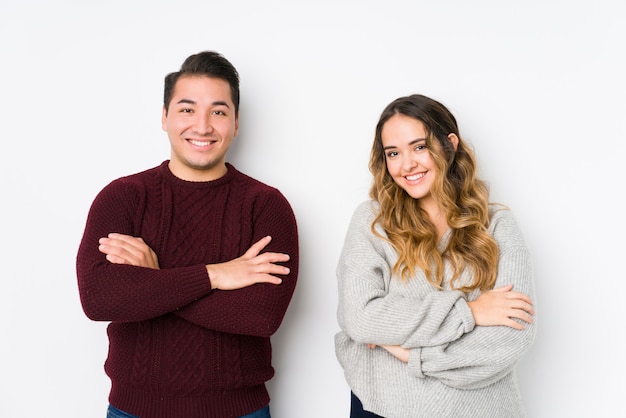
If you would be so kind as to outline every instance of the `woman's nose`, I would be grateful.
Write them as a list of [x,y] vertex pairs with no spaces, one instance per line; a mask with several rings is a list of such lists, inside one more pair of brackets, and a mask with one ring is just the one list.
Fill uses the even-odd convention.
[[405,156],[402,161],[402,168],[406,171],[410,171],[415,168],[418,164],[417,159],[412,154],[408,154],[410,155]]

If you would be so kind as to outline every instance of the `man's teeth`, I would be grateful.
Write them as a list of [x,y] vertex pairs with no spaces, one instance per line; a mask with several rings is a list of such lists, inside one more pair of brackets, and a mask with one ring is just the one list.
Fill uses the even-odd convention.
[[418,180],[418,179],[423,177],[426,174],[424,173],[419,173],[421,174],[409,175],[411,176],[406,176],[406,179],[410,181]]
[[193,140],[189,140],[190,143],[196,146],[206,146],[210,145],[211,142],[209,141],[203,141]]

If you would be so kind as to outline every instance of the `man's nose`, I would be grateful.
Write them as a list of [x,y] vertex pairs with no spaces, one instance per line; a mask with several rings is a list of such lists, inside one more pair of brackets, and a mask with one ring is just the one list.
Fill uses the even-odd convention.
[[195,122],[195,129],[197,133],[202,135],[211,134],[213,130],[211,115],[207,114],[203,115],[199,114]]

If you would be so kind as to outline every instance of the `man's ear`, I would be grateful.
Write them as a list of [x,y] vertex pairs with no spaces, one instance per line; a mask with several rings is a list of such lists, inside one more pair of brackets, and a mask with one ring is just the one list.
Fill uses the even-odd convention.
[[451,143],[452,144],[455,151],[457,150],[459,139],[457,135],[453,133],[450,133],[447,138]]
[[165,105],[162,110],[162,127],[163,131],[167,131],[166,122],[167,115],[167,111],[165,107]]

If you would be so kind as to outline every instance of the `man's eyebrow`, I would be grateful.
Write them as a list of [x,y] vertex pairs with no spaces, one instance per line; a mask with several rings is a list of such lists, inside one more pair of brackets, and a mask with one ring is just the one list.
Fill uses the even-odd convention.
[[212,103],[215,106],[224,106],[228,108],[230,108],[229,104],[225,101],[216,101]]
[[[409,141],[409,145],[413,145],[420,142],[425,142],[426,140],[426,138],[419,138],[415,139],[410,142]],[[397,146],[395,145],[390,145],[383,148],[385,150],[395,148],[397,148]]]
[[[193,100],[189,99],[182,99],[178,101],[177,104],[187,104],[194,105],[197,103]],[[216,101],[211,104],[214,106],[224,106],[228,108],[230,108],[229,104],[225,101]]]

